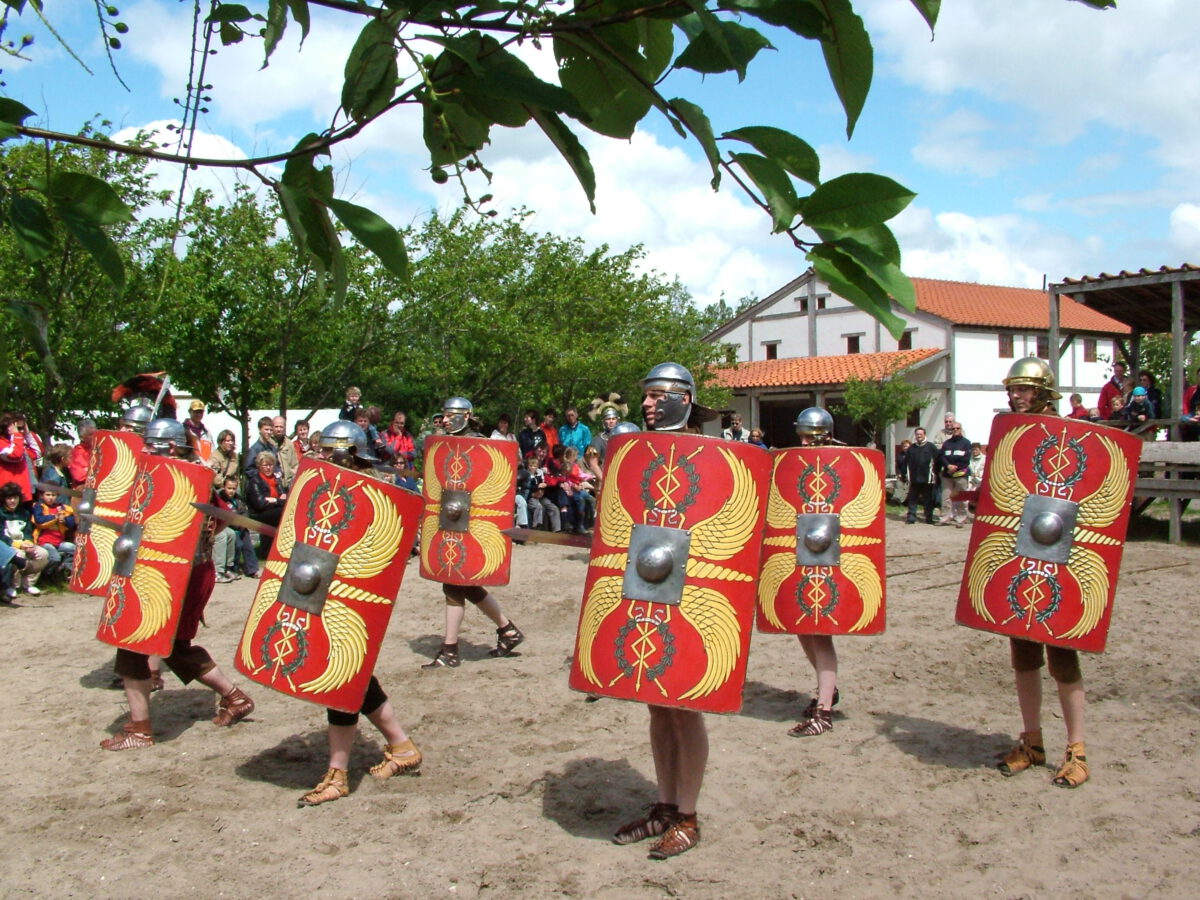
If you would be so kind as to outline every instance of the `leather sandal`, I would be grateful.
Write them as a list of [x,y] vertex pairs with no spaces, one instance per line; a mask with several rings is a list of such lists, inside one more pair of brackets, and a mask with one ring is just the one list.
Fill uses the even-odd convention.
[[[801,719],[808,719],[812,718],[818,706],[818,701],[815,691],[813,696],[809,703],[802,712]],[[835,688],[831,704],[830,709],[837,706],[840,700],[840,694],[837,688]]]
[[817,707],[809,718],[795,725],[788,732],[789,736],[797,737],[814,736],[826,733],[833,729],[831,710],[824,709]]
[[1083,742],[1075,742],[1067,746],[1063,761],[1052,781],[1055,786],[1070,788],[1078,787],[1088,780],[1090,773],[1085,753],[1085,747]]
[[650,805],[645,816],[621,826],[612,836],[612,842],[619,845],[627,845],[663,835],[679,818],[678,806],[674,804],[658,802]]
[[150,720],[136,721],[131,720],[125,723],[121,732],[100,742],[100,746],[105,750],[116,751],[147,748],[154,745]]
[[460,659],[457,644],[451,645],[443,644],[431,662],[422,665],[422,669],[434,669],[444,667],[449,667],[454,668],[460,666]]
[[1000,772],[1007,777],[1016,775],[1034,765],[1044,765],[1046,760],[1041,731],[1024,732],[1020,735],[1019,743],[1008,752],[997,766]]
[[329,768],[323,778],[315,788],[301,797],[297,803],[301,806],[313,806],[346,797],[349,792],[346,769]]
[[227,727],[244,718],[254,711],[256,704],[243,692],[237,688],[233,688],[229,693],[220,699],[217,713],[212,720],[213,724],[218,726]]
[[398,775],[420,775],[419,768],[423,758],[421,753],[410,738],[403,743],[385,746],[383,760],[370,768],[370,775],[382,780]]
[[496,658],[509,656],[524,640],[524,635],[511,619],[508,625],[497,629],[497,646],[489,652],[489,656]]
[[697,817],[695,813],[689,815],[681,815],[678,819],[651,848],[648,855],[650,859],[663,860],[683,853],[698,845],[700,838],[700,833]]

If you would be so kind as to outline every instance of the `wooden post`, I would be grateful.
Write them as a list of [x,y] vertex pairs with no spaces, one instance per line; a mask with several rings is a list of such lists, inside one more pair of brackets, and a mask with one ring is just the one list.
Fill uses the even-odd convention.
[[1159,417],[1175,420],[1170,433],[1171,440],[1181,440],[1178,418],[1182,412],[1182,402],[1184,386],[1184,364],[1185,344],[1183,290],[1182,281],[1176,280],[1171,282],[1171,294],[1172,304],[1171,309],[1172,331],[1171,343],[1172,363],[1171,367],[1170,414],[1165,410],[1158,410]]
[[1062,380],[1060,376],[1060,351],[1059,347],[1060,337],[1060,297],[1056,289],[1052,287],[1049,293],[1049,333],[1048,340],[1049,358],[1048,362],[1057,385],[1062,385]]

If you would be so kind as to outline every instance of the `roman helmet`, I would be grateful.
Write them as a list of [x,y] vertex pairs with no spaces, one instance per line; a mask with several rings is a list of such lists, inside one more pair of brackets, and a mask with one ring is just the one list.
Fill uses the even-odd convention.
[[356,459],[369,463],[374,462],[375,458],[368,445],[366,435],[358,425],[348,420],[338,420],[323,429],[320,434],[319,448],[332,451],[331,462],[349,468]]
[[146,435],[148,425],[155,420],[154,411],[151,405],[143,403],[135,403],[127,408],[122,414],[120,422],[135,434]]
[[643,394],[650,390],[660,390],[666,394],[655,403],[656,415],[652,430],[661,431],[681,430],[689,426],[717,418],[719,414],[714,410],[695,402],[695,381],[689,370],[673,361],[655,365],[641,382]]
[[1036,387],[1037,391],[1033,412],[1038,412],[1061,398],[1061,394],[1055,390],[1056,384],[1055,377],[1049,365],[1044,361],[1036,357],[1026,357],[1017,360],[1012,364],[1003,382],[1005,387],[1024,385]]
[[143,435],[146,451],[152,455],[165,456],[175,455],[172,451],[179,450],[191,451],[184,426],[176,420],[168,418],[159,418],[151,421],[145,426]]
[[810,437],[819,443],[831,437],[834,425],[833,417],[826,409],[818,407],[810,407],[801,411],[795,420],[794,427],[796,434],[802,437]]
[[443,405],[443,413],[444,419],[443,426],[447,434],[460,434],[467,431],[473,414],[473,406],[466,397],[456,396],[448,399]]
[[640,432],[641,429],[634,422],[628,421],[621,421],[612,430],[611,437],[615,437],[622,434]]

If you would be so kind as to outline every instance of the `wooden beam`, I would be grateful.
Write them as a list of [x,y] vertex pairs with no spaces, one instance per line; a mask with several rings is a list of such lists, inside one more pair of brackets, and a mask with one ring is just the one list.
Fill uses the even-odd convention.
[[[1182,283],[1175,280],[1171,285],[1172,309],[1171,352],[1172,356],[1171,367],[1170,413],[1164,410],[1159,411],[1159,416],[1166,418],[1174,418],[1181,415],[1184,379],[1185,334],[1184,329],[1184,309]],[[1177,441],[1180,437],[1181,426],[1176,422],[1171,429],[1171,437]]]
[[1050,351],[1050,358],[1048,362],[1056,384],[1060,382],[1060,355],[1057,351],[1060,339],[1060,310],[1059,295],[1055,289],[1051,289],[1048,296],[1049,302],[1049,326],[1048,347]]

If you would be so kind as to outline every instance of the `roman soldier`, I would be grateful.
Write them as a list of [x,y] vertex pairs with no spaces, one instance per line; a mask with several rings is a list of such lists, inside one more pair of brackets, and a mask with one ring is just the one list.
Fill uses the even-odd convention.
[[440,649],[424,669],[451,668],[460,666],[458,639],[468,600],[496,625],[496,645],[488,654],[493,657],[509,657],[524,640],[524,634],[506,615],[487,587],[508,584],[513,540],[502,531],[514,527],[517,443],[487,440],[477,431],[471,402],[460,395],[446,400],[442,415],[442,433],[428,437],[424,450],[423,511],[420,544],[420,573],[423,578],[442,583],[445,602],[445,629]]
[[1013,363],[1004,381],[1012,414],[996,416],[989,441],[989,461],[980,490],[956,616],[958,623],[1009,636],[1022,731],[1018,743],[998,764],[1003,775],[1015,775],[1046,760],[1041,727],[1041,668],[1046,662],[1057,687],[1067,738],[1067,750],[1052,782],[1059,787],[1076,788],[1090,777],[1084,742],[1085,695],[1077,650],[1101,651],[1104,647],[1128,518],[1141,443],[1131,434],[1079,420],[1059,419],[1054,402],[1060,399],[1051,369],[1044,361],[1030,356]]
[[611,436],[570,679],[571,687],[595,696],[634,700],[648,704],[651,745],[657,777],[657,796],[645,815],[618,828],[612,841],[627,844],[654,838],[649,856],[666,860],[696,846],[700,836],[696,807],[709,751],[703,712],[735,712],[740,708],[752,617],[770,458],[761,449],[686,433],[716,414],[695,402],[695,382],[687,368],[674,363],[656,365],[642,382],[646,431]]
[[206,649],[193,643],[216,579],[210,551],[216,524],[194,509],[193,502],[211,497],[211,478],[207,468],[188,461],[192,454],[183,426],[172,419],[156,419],[145,427],[144,449],[130,494],[128,517],[113,547],[113,572],[97,637],[118,647],[114,670],[122,678],[131,716],[120,733],[101,742],[103,749],[115,751],[145,748],[154,745],[148,704],[153,686],[149,658],[154,654],[186,684],[197,679],[221,698],[212,724],[229,727],[254,711],[254,702],[222,673]]

